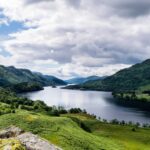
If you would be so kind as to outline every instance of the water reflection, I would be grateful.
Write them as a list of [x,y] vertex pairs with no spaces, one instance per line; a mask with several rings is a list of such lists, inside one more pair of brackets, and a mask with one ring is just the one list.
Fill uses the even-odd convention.
[[128,107],[122,104],[117,103],[115,99],[114,100],[111,94],[112,93],[107,92],[87,91],[68,90],[56,88],[46,87],[43,91],[33,92],[28,93],[23,95],[35,100],[42,100],[47,104],[50,106],[54,105],[59,106],[63,106],[67,108],[75,107],[79,107],[88,111],[88,113],[94,114],[108,120],[111,120],[115,118],[121,121],[121,120],[137,122],[144,123],[150,123],[150,112],[146,111],[142,111],[138,108]]

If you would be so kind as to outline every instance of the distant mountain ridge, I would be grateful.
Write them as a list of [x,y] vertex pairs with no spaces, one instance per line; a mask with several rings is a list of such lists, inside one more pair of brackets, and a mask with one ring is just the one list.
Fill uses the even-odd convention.
[[[32,89],[36,90],[37,89],[42,89],[43,86],[63,85],[66,85],[66,82],[53,76],[44,75],[40,73],[35,73],[27,69],[18,69],[12,66],[6,67],[2,65],[0,65],[0,87],[15,87],[19,88],[23,87],[22,91],[23,90],[28,90],[28,89],[32,91]],[[24,88],[28,87],[27,88],[27,89]]]
[[142,89],[149,88],[146,90],[150,90],[150,59],[147,60],[141,63],[136,64],[129,68],[121,70],[115,74],[106,78],[102,80],[89,81],[82,84],[67,87],[67,88],[72,89],[77,89],[92,90],[109,91],[131,91],[138,90],[142,88],[144,88]]
[[65,85],[68,84],[64,81],[60,79],[55,77],[56,76],[44,75],[44,80],[45,78],[47,82],[51,85]]
[[73,78],[65,81],[69,84],[80,84],[90,81],[92,81],[100,79],[104,79],[105,77],[94,76],[91,76],[87,77],[83,77]]

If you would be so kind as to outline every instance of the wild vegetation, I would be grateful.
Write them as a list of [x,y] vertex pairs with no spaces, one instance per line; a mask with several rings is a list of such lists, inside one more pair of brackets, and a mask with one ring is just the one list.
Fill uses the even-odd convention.
[[11,109],[11,106],[4,103],[0,103],[0,115],[8,114],[11,113],[15,113],[15,111],[12,107]]
[[150,95],[146,93],[141,93],[131,92],[125,93],[121,92],[117,93],[115,92],[113,93],[112,93],[114,97],[118,98],[119,99],[126,100],[135,101],[148,102],[146,103],[150,102]]
[[150,111],[150,95],[149,91],[145,91],[145,89],[142,93],[142,90],[137,90],[139,91],[129,92],[113,92],[112,94],[115,98],[116,100],[120,100],[116,102],[124,103],[129,106],[131,106],[141,108],[141,109]]

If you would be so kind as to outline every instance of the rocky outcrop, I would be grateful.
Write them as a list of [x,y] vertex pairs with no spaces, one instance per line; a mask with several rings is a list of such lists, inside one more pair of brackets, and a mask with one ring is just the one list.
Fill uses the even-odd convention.
[[31,133],[25,133],[20,135],[16,138],[23,143],[25,145],[28,150],[60,150],[60,149],[51,144],[50,144],[46,141],[40,138],[36,135],[34,135]]
[[15,137],[23,133],[24,131],[17,127],[13,126],[9,127],[4,129],[5,130],[0,131],[0,138],[5,139],[3,138],[8,138]]
[[14,126],[12,126],[10,127],[5,129],[0,132],[0,150],[32,150],[61,150],[61,149],[52,144],[51,144],[47,141],[41,138],[40,137],[29,132],[25,132],[19,128]]

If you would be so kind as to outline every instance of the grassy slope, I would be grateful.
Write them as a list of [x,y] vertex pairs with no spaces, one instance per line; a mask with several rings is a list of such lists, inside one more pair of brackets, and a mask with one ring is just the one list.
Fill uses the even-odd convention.
[[[150,147],[150,143],[148,143],[150,140],[150,130],[146,129],[140,129],[139,128],[137,132],[132,132],[130,127],[126,127],[114,125],[105,124],[88,117],[80,115],[74,115],[74,117],[78,118],[86,123],[88,126],[92,131],[92,133],[89,133],[80,128],[76,123],[66,116],[58,117],[50,117],[45,115],[39,114],[34,113],[26,111],[20,111],[20,110],[16,112],[18,113],[5,115],[0,116],[0,129],[2,129],[6,127],[11,125],[15,125],[27,131],[30,131],[41,136],[42,137],[61,147],[66,150],[98,150],[102,149],[111,150],[129,149],[134,150],[146,150]],[[69,115],[69,117],[71,116],[73,115]]]
[[70,116],[75,117],[81,120],[92,130],[92,134],[93,134],[99,137],[105,137],[109,140],[115,140],[119,142],[127,148],[124,149],[129,150],[149,150],[150,146],[150,129],[146,129],[140,128],[136,129],[136,131],[134,132],[132,131],[133,127],[134,126],[128,126],[114,125],[100,122],[100,121],[93,119],[89,116],[85,115],[69,115],[70,118]]
[[11,125],[15,125],[27,131],[30,131],[36,134],[38,134],[42,137],[61,147],[66,150],[97,150],[104,149],[115,150],[124,149],[124,146],[119,144],[119,142],[114,141],[105,137],[99,137],[87,132],[86,132],[80,128],[77,124],[70,119],[66,117],[51,117],[39,114],[35,114],[30,112],[24,111],[20,111],[15,114],[11,114],[5,115],[0,116],[0,129],[4,128]]

